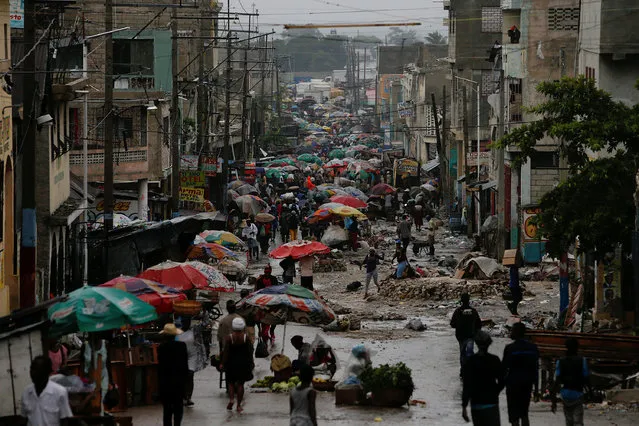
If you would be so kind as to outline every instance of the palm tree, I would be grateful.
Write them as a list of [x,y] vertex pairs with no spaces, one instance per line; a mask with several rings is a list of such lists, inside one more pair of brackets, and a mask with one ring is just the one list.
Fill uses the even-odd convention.
[[426,43],[426,44],[435,45],[442,45],[447,44],[447,37],[446,37],[437,31],[435,32],[427,33],[429,34],[425,37]]

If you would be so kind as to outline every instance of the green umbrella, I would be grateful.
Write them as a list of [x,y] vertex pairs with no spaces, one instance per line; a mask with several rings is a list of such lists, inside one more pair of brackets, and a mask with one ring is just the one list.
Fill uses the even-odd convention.
[[117,329],[127,325],[136,325],[150,322],[158,318],[156,310],[153,306],[142,301],[132,294],[116,288],[85,286],[68,294],[67,299],[54,305],[49,308],[48,315],[53,324],[48,333],[52,336],[58,336],[74,332],[97,332]]
[[282,175],[281,171],[278,169],[270,168],[272,169],[266,169],[266,170],[265,174],[267,178],[272,178],[279,179]]
[[323,164],[322,160],[317,156],[309,153],[305,153],[297,157],[298,161],[302,161],[308,163],[315,163],[319,165]]
[[340,149],[335,149],[331,151],[330,151],[328,155],[330,159],[337,159],[335,158],[341,159],[345,158],[345,154],[344,150]]

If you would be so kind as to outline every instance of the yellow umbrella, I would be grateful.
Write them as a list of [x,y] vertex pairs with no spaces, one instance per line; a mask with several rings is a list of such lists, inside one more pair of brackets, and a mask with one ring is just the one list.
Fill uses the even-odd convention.
[[366,220],[367,216],[357,209],[349,206],[337,206],[339,207],[330,208],[329,211],[333,214],[338,215],[344,217],[353,217],[359,220]]

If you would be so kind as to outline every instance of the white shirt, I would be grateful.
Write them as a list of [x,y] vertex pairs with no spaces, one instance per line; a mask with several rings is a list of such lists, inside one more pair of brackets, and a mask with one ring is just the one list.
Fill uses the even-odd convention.
[[302,277],[312,277],[313,275],[313,266],[314,260],[313,256],[308,256],[300,258],[299,262],[300,268],[300,272]]
[[252,224],[244,228],[242,232],[242,236],[248,239],[256,239],[257,233],[258,231],[256,226],[254,223],[250,223]]
[[176,340],[185,343],[187,347],[188,362],[188,366],[189,370],[195,372],[197,369],[197,351],[195,345],[195,338],[192,330],[189,330],[181,334],[176,337]]
[[22,396],[21,410],[23,416],[28,418],[28,426],[56,426],[60,425],[60,419],[73,417],[69,402],[67,390],[63,387],[49,380],[44,389],[38,397],[34,384],[28,385],[25,389]]

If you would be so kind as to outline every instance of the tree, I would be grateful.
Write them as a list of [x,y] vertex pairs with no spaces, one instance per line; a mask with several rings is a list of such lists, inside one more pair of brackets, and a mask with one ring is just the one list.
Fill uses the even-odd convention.
[[404,30],[398,27],[391,27],[387,36],[387,40],[389,44],[398,45],[411,45],[415,44],[419,42],[419,38],[415,30]]
[[[609,94],[596,88],[594,81],[582,76],[578,78],[564,78],[557,82],[545,82],[538,85],[537,90],[545,96],[547,100],[529,110],[541,118],[513,130],[496,143],[496,147],[516,146],[520,151],[515,162],[519,163],[535,154],[536,144],[547,136],[557,140],[559,153],[567,162],[571,177],[543,196],[540,203],[543,212],[538,218],[540,232],[550,240],[547,249],[552,255],[557,256],[566,251],[578,236],[581,251],[597,250],[599,254],[609,251],[619,242],[627,242],[632,229],[635,208],[630,197],[635,190],[634,177],[637,171],[639,148],[639,109],[613,100]],[[592,153],[614,155],[610,158],[601,158],[593,161],[589,157]]]
[[429,33],[428,33],[425,38],[426,44],[433,45],[443,45],[447,44],[447,37],[443,35],[437,31]]

